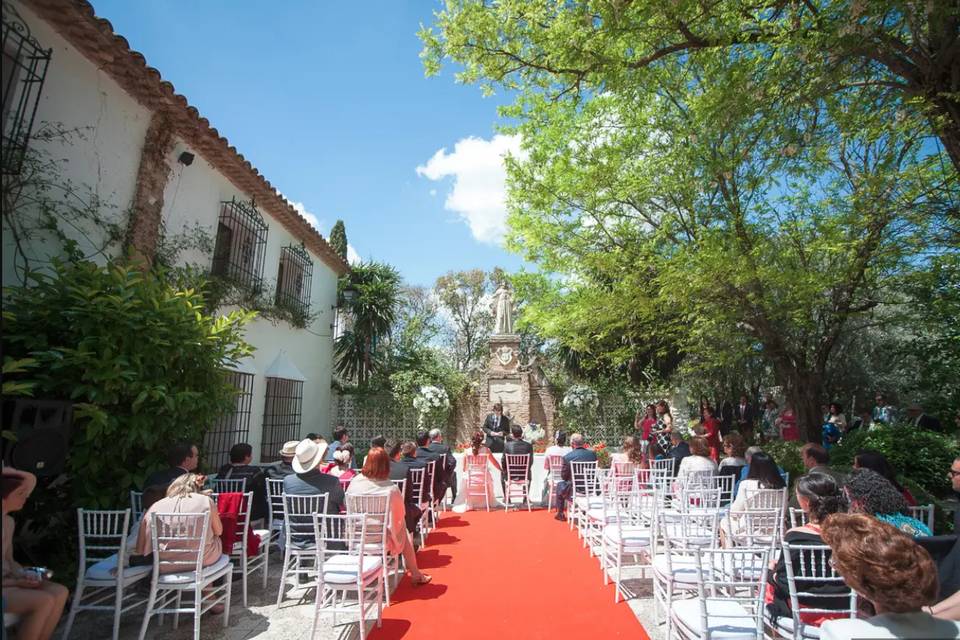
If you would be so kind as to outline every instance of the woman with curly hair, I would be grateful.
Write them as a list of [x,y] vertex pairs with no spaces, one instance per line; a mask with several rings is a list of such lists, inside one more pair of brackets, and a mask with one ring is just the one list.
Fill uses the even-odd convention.
[[912,536],[928,536],[932,533],[925,524],[916,519],[906,515],[907,505],[902,495],[886,478],[872,470],[864,468],[855,468],[848,477],[844,488],[850,504],[850,511],[873,516]]
[[830,620],[821,624],[820,640],[846,640],[874,638],[901,638],[907,640],[934,640],[960,637],[960,623],[936,618],[922,609],[935,603],[938,592],[937,569],[930,555],[909,536],[889,525],[865,514],[836,514],[827,518],[822,525],[821,537],[832,549],[831,563],[837,572],[858,595],[872,604],[876,615],[867,619]]
[[[796,486],[796,498],[806,517],[806,524],[789,529],[783,536],[783,541],[795,545],[825,545],[821,535],[821,524],[831,515],[845,512],[847,507],[842,488],[832,476],[815,472],[799,477]],[[768,578],[766,597],[767,609],[773,619],[791,616],[789,592],[785,561],[782,556],[773,566]],[[800,605],[821,609],[843,609],[850,603],[846,587],[837,588],[835,584],[820,584],[815,581],[798,581],[796,587],[798,592],[813,594],[819,597],[809,598],[800,597]],[[825,620],[838,617],[844,614],[817,613],[805,614],[801,615],[805,624],[818,626]],[[801,552],[793,551],[792,556],[792,566],[797,567],[801,564]],[[835,593],[838,597],[828,599],[824,597]]]
[[853,465],[854,469],[864,468],[872,470],[878,473],[888,480],[903,496],[908,506],[916,506],[917,502],[909,490],[902,486],[896,479],[896,472],[893,466],[888,460],[884,454],[874,450],[865,449],[858,451],[854,458]]

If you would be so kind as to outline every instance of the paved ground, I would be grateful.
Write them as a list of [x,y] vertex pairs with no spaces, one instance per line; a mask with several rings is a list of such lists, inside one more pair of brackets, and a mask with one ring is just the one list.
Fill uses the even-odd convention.
[[[271,579],[266,590],[261,590],[259,574],[255,574],[249,589],[249,607],[243,608],[238,580],[235,576],[233,598],[228,628],[223,628],[221,616],[207,615],[202,618],[200,638],[204,640],[238,640],[257,639],[310,640],[313,620],[313,592],[303,590],[290,592],[280,608],[275,607],[279,580],[280,556],[275,552],[271,557]],[[636,595],[627,602],[652,640],[664,640],[664,627],[654,624],[652,591],[649,579],[627,579],[625,583],[630,593]],[[73,639],[109,638],[112,620],[108,614],[80,613],[70,634]],[[178,630],[172,629],[172,616],[167,616],[162,627],[156,617],[151,620],[146,637],[151,640],[188,640],[193,637],[193,616],[182,616]],[[323,615],[315,637],[318,640],[351,640],[359,637],[359,628],[356,622],[345,624],[343,618],[338,618],[338,625],[333,628],[331,616]],[[134,640],[138,637],[142,616],[142,609],[135,609],[124,616],[121,623],[120,638],[124,640]],[[596,578],[598,587],[602,579],[598,564]],[[577,550],[585,555],[587,550]],[[373,630],[371,620],[368,630]],[[561,535],[569,534],[564,530]]]

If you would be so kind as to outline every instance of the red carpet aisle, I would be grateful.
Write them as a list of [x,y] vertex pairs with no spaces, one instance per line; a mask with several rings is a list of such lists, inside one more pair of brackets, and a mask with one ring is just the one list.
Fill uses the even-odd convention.
[[369,640],[434,640],[438,638],[553,640],[569,638],[626,638],[648,640],[648,636],[626,603],[614,604],[613,584],[604,587],[597,559],[592,559],[566,524],[555,521],[552,514],[542,510],[533,512],[472,512],[465,514],[447,513],[429,539],[429,546],[419,552],[420,567],[433,576],[433,583],[414,589],[406,577],[393,596],[391,606],[384,611],[383,628],[372,632]]

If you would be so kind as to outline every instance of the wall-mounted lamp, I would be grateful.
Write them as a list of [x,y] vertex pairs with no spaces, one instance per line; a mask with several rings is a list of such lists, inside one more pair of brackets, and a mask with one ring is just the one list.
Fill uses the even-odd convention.
[[193,163],[195,156],[194,154],[187,151],[185,151],[180,154],[177,161],[186,166],[189,166]]

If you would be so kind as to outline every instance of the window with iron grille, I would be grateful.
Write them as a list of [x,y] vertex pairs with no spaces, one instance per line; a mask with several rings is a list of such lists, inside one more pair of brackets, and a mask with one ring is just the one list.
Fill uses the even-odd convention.
[[17,174],[20,170],[32,130],[35,114],[53,49],[43,49],[32,36],[28,27],[13,7],[5,1],[2,5],[2,79],[2,114],[2,173],[7,174]]
[[218,225],[211,273],[246,288],[257,289],[261,287],[268,228],[252,200],[248,203],[233,199],[222,203]]
[[282,307],[302,316],[306,316],[309,312],[313,264],[308,253],[304,247],[291,245],[282,248],[278,271],[276,298],[277,306]]
[[282,378],[268,377],[265,398],[261,452],[261,462],[279,460],[279,451],[285,442],[299,439],[301,428],[301,418],[303,382]]
[[252,374],[230,371],[227,379],[237,388],[238,392],[233,410],[222,415],[212,428],[205,435],[203,454],[205,461],[213,472],[229,461],[229,450],[235,444],[248,441],[250,420],[252,410],[254,375]]

